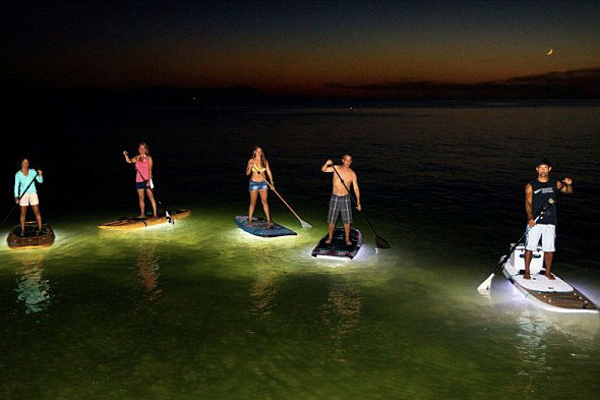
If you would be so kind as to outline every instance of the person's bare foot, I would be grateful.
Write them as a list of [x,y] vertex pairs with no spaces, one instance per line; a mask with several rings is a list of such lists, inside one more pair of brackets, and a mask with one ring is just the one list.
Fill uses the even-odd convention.
[[532,277],[528,274],[524,274],[523,278],[527,280],[530,280],[531,278]]
[[268,221],[267,224],[267,229],[272,229],[274,225],[271,221]]
[[353,243],[349,240],[346,240],[346,244],[347,246],[351,246],[352,244]]
[[331,244],[332,240],[333,239],[329,238],[325,241],[325,244]]
[[136,218],[141,219],[145,219],[146,218],[145,215],[141,214]]
[[545,274],[545,277],[550,280],[555,280],[556,278],[551,274]]

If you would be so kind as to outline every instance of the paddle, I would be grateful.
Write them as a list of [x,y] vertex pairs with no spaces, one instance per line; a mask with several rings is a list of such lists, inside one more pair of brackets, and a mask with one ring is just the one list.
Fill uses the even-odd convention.
[[25,189],[19,197],[18,199],[13,206],[10,211],[4,219],[0,224],[0,228],[2,228],[2,227],[19,204],[20,201],[27,192],[36,179],[38,175],[36,171],[36,174],[32,180]]
[[[164,209],[166,218],[169,224],[174,225],[174,221],[171,217],[169,212],[162,202],[155,195],[154,197],[157,203]],[[150,190],[153,194],[155,194],[154,193],[153,189],[149,186],[148,182],[139,170],[135,164],[133,164],[136,171],[145,183],[146,185],[146,189]]]
[[[503,257],[492,274],[483,282],[479,286],[477,289],[480,292],[486,292],[490,290],[492,281],[495,274],[499,272],[503,269],[506,262],[525,237],[531,228],[528,226],[525,232],[515,243],[511,248],[508,254]],[[539,214],[535,217],[534,222],[537,222],[541,216],[545,213],[548,208],[549,207],[554,204],[555,200],[551,198],[547,201],[549,202],[543,206]]]
[[[265,176],[265,181],[270,188],[289,209],[299,221],[301,224],[302,228],[313,228],[310,224],[302,220],[298,215],[292,208],[283,198],[267,180]],[[255,171],[259,174],[262,173],[259,171]]]
[[[391,248],[390,244],[386,240],[379,236],[365,213],[361,209],[359,211],[364,218],[367,223],[369,227],[376,237],[376,244],[378,248],[387,249]],[[346,189],[352,200],[358,206],[357,200],[354,197],[350,191],[349,187],[348,187],[343,179],[337,170],[334,165],[330,165]]]

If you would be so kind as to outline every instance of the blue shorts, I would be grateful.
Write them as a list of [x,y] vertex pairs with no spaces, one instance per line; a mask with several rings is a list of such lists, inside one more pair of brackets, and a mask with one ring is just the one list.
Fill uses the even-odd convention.
[[258,190],[268,190],[268,185],[266,181],[254,181],[250,180],[249,183],[249,191]]
[[146,189],[148,188],[146,182],[137,182],[136,180],[136,189]]

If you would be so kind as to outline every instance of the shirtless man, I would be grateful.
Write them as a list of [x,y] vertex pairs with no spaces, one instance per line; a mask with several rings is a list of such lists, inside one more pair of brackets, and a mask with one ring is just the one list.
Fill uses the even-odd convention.
[[352,221],[351,205],[352,201],[349,191],[351,186],[353,186],[357,205],[357,210],[361,211],[360,194],[356,173],[350,167],[353,160],[351,154],[345,154],[342,158],[342,166],[334,166],[331,159],[327,160],[325,164],[321,167],[322,172],[333,173],[333,185],[328,214],[328,235],[327,244],[331,243],[337,219],[340,214],[343,222],[346,244],[351,246],[350,233],[350,228]]

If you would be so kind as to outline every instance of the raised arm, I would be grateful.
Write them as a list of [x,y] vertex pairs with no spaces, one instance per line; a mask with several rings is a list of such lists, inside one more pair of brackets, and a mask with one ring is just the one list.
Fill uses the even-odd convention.
[[360,212],[361,208],[360,191],[358,181],[356,173],[352,172],[352,183],[354,190],[356,198],[357,208]]
[[526,186],[525,191],[525,208],[527,215],[528,221],[528,225],[531,227],[535,226],[535,222],[533,214],[533,208],[532,204],[533,194],[533,190],[532,185],[528,183]]
[[247,176],[251,175],[252,171],[252,167],[254,166],[254,161],[253,159],[249,159],[247,165],[246,170],[246,174]]
[[572,179],[568,177],[565,177],[561,183],[561,181],[557,181],[557,188],[561,193],[568,194],[573,194]]
[[322,173],[323,172],[330,173],[334,172],[333,161],[330,159],[329,158],[321,168]]
[[44,180],[43,177],[43,172],[42,170],[38,170],[36,171],[32,171],[37,175],[35,179],[36,179],[38,183],[42,184]]
[[135,163],[137,160],[137,156],[130,158],[127,151],[126,150],[122,152],[125,158],[125,161],[130,164]]

